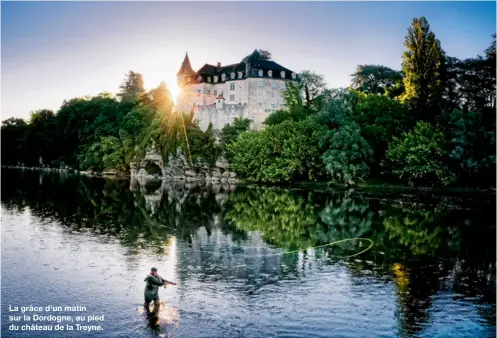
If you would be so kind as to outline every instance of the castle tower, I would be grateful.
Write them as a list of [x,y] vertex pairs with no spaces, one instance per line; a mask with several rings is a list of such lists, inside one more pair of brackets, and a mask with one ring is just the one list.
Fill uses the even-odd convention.
[[222,92],[221,94],[217,96],[215,100],[216,100],[216,109],[222,109],[224,108],[225,100]]
[[181,88],[188,82],[192,79],[195,74],[195,72],[191,66],[190,60],[189,59],[187,51],[185,57],[177,74],[177,82],[179,87]]

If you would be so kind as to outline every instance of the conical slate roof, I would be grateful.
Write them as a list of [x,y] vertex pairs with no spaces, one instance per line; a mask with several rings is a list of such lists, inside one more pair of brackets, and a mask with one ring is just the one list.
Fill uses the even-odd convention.
[[192,68],[187,52],[183,61],[179,71],[178,70],[177,76],[181,75],[190,76],[191,76],[195,75],[195,71]]

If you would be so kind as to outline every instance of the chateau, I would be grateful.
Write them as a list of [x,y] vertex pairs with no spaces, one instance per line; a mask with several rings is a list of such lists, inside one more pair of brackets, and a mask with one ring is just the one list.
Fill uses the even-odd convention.
[[297,81],[297,74],[273,61],[266,59],[256,50],[251,54],[244,58],[240,63],[223,66],[218,61],[217,65],[205,64],[196,72],[192,69],[188,55],[186,55],[177,74],[178,85],[183,90],[177,100],[176,107],[183,111],[194,111],[194,118],[198,120],[200,128],[205,131],[212,122],[215,132],[220,131],[225,124],[232,123],[236,117],[248,118],[251,122],[251,127],[255,129],[263,128],[263,122],[267,116],[284,105],[283,92],[288,81]]

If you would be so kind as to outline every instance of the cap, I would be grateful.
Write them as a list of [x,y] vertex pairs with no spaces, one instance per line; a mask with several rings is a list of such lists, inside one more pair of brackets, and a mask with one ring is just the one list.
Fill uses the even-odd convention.
[[152,266],[151,271],[157,271],[158,269],[154,267],[153,268]]

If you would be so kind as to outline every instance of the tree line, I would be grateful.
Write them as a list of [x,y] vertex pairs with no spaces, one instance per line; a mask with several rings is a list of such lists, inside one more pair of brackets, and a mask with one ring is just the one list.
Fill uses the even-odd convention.
[[185,147],[185,130],[194,148],[194,157],[204,149],[196,149],[214,142],[213,132],[203,133],[193,119],[193,113],[176,113],[171,95],[165,83],[161,83],[158,87],[148,92],[144,88],[143,76],[130,70],[120,87],[120,91],[115,96],[109,93],[103,93],[93,97],[80,97],[65,101],[56,113],[45,109],[32,112],[28,122],[18,118],[11,118],[2,122],[2,164],[33,166],[53,166],[66,165],[78,170],[102,171],[107,170],[128,171],[130,162],[143,157],[149,145],[154,141],[165,158],[178,147]]
[[288,85],[284,94],[285,106],[268,117],[262,131],[250,130],[250,120],[238,119],[223,128],[218,144],[211,126],[204,132],[200,130],[192,112],[175,112],[173,100],[165,82],[147,93],[144,89],[142,75],[132,71],[128,73],[116,96],[106,93],[93,97],[75,98],[64,102],[58,111],[40,110],[32,113],[29,121],[13,118],[1,122],[3,164],[52,165],[66,164],[80,170],[129,170],[130,161],[142,158],[153,140],[166,160],[179,146],[189,152],[192,163],[212,165],[221,154],[226,157],[232,170],[249,181],[275,183],[303,180],[324,180],[339,184],[352,185],[369,178],[399,180],[412,185],[448,185],[495,186],[495,134],[496,84],[495,33],[489,47],[475,58],[461,60],[447,55],[425,18],[413,18],[405,38],[402,69],[398,71],[382,65],[358,65],[349,88],[329,89],[321,75],[308,70],[299,74],[299,82]]

